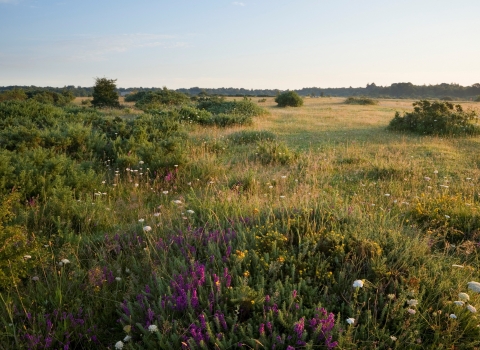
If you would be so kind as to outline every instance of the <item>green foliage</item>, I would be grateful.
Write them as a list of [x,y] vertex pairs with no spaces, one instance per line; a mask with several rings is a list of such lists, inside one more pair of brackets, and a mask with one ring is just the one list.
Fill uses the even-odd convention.
[[117,108],[120,106],[118,98],[117,88],[115,83],[117,79],[97,78],[96,77],[92,95],[93,99],[90,103],[95,107],[110,107]]
[[127,102],[137,102],[141,100],[147,93],[147,91],[139,91],[137,92],[133,92],[125,96],[124,101]]
[[197,107],[199,109],[203,109],[215,115],[224,115],[229,114],[235,116],[243,116],[246,120],[249,118],[262,115],[268,113],[264,109],[260,107],[253,102],[249,98],[245,97],[240,101],[225,101],[223,97],[211,96],[200,98]]
[[454,99],[452,97],[448,96],[444,96],[439,99],[442,101],[453,101]]
[[348,97],[345,101],[346,104],[350,104],[367,105],[374,105],[378,104],[378,101],[367,97],[354,97],[350,96],[352,97]]
[[397,111],[395,117],[390,122],[388,129],[394,131],[407,131],[425,135],[447,135],[451,136],[464,135],[475,135],[479,133],[479,127],[472,123],[476,118],[476,114],[474,110],[464,111],[460,105],[454,105],[448,102],[431,102],[426,100],[422,100],[413,103],[414,111],[405,113],[402,117]]
[[303,99],[294,91],[287,91],[282,93],[281,93],[275,98],[275,102],[277,103],[279,107],[288,107],[286,106],[295,107],[299,107],[303,105]]
[[18,100],[22,101],[27,99],[28,97],[24,91],[25,90],[19,89],[15,89],[11,90],[8,90],[0,93],[0,102],[12,100]]
[[[145,111],[159,109],[167,107],[182,106],[190,103],[189,97],[182,93],[167,89],[165,86],[161,91],[145,92],[147,93],[140,92],[131,97],[137,100],[135,105],[138,108]],[[138,100],[136,95],[139,95]]]
[[39,262],[36,252],[38,248],[37,243],[34,238],[27,234],[23,227],[10,223],[14,217],[13,208],[19,198],[18,194],[14,193],[4,197],[0,197],[0,290],[12,289],[20,283],[20,279],[25,277]]
[[284,143],[280,142],[273,140],[275,141],[262,141],[258,143],[257,150],[253,156],[253,159],[260,161],[263,165],[273,164],[277,164],[284,165],[292,163],[298,156],[287,147]]
[[475,102],[480,102],[480,94],[475,100]]

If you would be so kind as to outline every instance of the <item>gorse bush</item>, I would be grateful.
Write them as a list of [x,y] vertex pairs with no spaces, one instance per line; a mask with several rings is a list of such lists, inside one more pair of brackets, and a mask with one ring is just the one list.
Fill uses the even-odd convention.
[[388,129],[394,131],[406,131],[413,132],[424,135],[447,135],[451,136],[462,135],[475,135],[479,133],[480,129],[473,121],[477,122],[476,112],[472,110],[466,111],[459,105],[454,105],[448,102],[431,102],[426,100],[422,100],[413,103],[414,111],[405,113],[402,117],[398,111],[390,122]]
[[345,101],[346,104],[350,104],[367,105],[374,105],[378,104],[378,101],[367,97],[348,97]]
[[287,91],[282,93],[280,93],[277,97],[276,95],[275,101],[279,107],[288,107],[286,106],[295,107],[299,107],[303,105],[303,99],[294,91]]
[[161,109],[167,107],[180,106],[185,105],[190,103],[190,100],[188,96],[182,93],[167,89],[165,86],[162,90],[158,91],[154,91],[143,93],[138,93],[133,96],[141,94],[140,98],[136,102],[135,106],[140,109],[144,111],[157,109]]
[[222,98],[213,96],[214,97],[206,97],[199,100],[197,107],[199,109],[203,109],[215,115],[222,115],[229,114],[237,116],[252,117],[261,115],[266,114],[266,110],[260,107],[246,97],[239,101],[226,101]]

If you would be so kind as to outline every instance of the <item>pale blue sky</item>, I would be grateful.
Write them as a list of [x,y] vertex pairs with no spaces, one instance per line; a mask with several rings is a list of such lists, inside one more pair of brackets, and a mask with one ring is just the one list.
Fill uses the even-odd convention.
[[295,1],[273,0],[174,0],[164,1],[142,0],[66,0],[62,1],[40,0],[0,0],[0,86],[13,85],[61,86],[68,85],[93,86],[95,77],[116,78],[118,87],[220,87],[293,89],[305,87],[325,87],[363,86],[374,81],[378,85],[389,85],[396,82],[410,82],[417,84],[455,83],[469,85],[480,82],[480,0],[299,0]]

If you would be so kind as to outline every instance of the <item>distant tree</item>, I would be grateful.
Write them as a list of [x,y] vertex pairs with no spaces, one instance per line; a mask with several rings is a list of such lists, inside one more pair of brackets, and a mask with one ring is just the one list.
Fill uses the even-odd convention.
[[303,105],[303,99],[294,91],[285,91],[287,92],[280,93],[275,99],[279,107],[285,107],[289,106],[294,107],[299,107]]
[[93,88],[93,94],[92,92],[93,99],[91,102],[94,107],[120,107],[118,94],[115,82],[116,82],[116,79],[96,78],[95,82],[95,86]]

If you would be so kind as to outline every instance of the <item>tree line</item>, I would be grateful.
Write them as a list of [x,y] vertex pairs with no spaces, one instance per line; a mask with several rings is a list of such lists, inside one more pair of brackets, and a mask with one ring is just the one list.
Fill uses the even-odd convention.
[[[302,96],[322,97],[327,96],[339,97],[358,96],[367,96],[379,98],[410,98],[414,99],[443,98],[447,98],[468,100],[472,99],[474,100],[480,96],[480,82],[469,86],[464,86],[454,83],[449,84],[445,83],[434,85],[415,85],[411,83],[395,83],[388,86],[382,86],[372,83],[365,86],[367,87],[353,87],[331,88],[309,87],[293,90]],[[196,96],[200,94],[231,96],[254,96],[261,97],[276,96],[284,90],[277,89],[250,89],[229,87],[215,88],[207,88],[194,87],[176,89],[177,92],[181,92],[191,96]],[[56,87],[16,86],[6,86],[0,87],[0,92],[20,89],[27,93],[45,91],[65,94],[67,92],[76,97],[91,97],[94,91],[93,87],[85,87],[69,85],[62,88]],[[117,88],[117,93],[124,95],[129,92],[154,91],[158,91],[163,88],[151,87],[132,87],[130,88]]]

